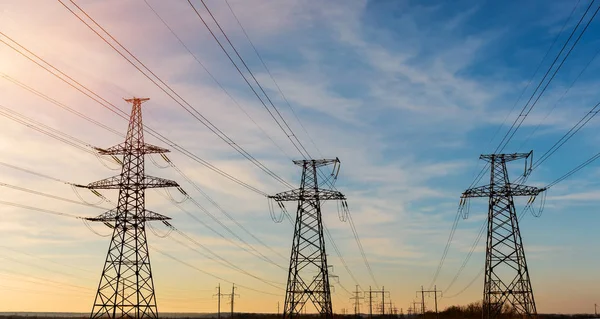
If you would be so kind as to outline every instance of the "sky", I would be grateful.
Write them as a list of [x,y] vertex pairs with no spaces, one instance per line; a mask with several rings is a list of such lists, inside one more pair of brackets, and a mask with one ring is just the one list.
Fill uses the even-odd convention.
[[[323,220],[360,288],[384,286],[397,308],[406,311],[419,289],[433,285],[444,292],[439,308],[482,300],[485,240],[479,242],[458,278],[452,282],[473,245],[488,210],[485,199],[472,199],[469,219],[461,219],[438,277],[433,281],[455,218],[460,195],[484,166],[478,155],[494,152],[553,61],[590,1],[367,1],[227,0],[270,72],[264,68],[225,0],[206,0],[207,5],[294,133],[313,157],[340,158],[342,167],[335,187],[345,195],[364,250],[377,282],[370,278],[349,224],[338,219],[335,202],[323,204]],[[6,0],[0,4],[0,131],[1,162],[54,177],[57,181],[0,165],[0,311],[39,311],[90,312],[108,245],[110,229],[101,224],[86,225],[79,220],[10,205],[18,204],[84,217],[93,217],[113,207],[117,192],[101,191],[114,203],[104,202],[95,207],[75,202],[97,202],[99,198],[86,191],[75,192],[62,181],[84,184],[117,174],[118,165],[48,136],[14,120],[16,112],[93,146],[108,147],[122,142],[123,138],[15,85],[15,80],[123,135],[127,122],[7,46],[9,37],[128,114],[131,106],[122,99],[134,96],[151,98],[143,107],[144,124],[218,168],[270,195],[287,189],[244,158],[132,66],[66,8],[77,10],[70,1]],[[176,207],[164,191],[147,190],[147,209],[172,217],[173,226],[231,263],[268,282],[261,281],[205,257],[200,248],[175,232],[167,236],[163,224],[155,224],[148,237],[159,312],[212,312],[216,310],[215,286],[229,291],[233,282],[238,286],[235,311],[275,313],[282,302],[293,229],[289,223],[273,223],[265,197],[242,187],[174,150],[167,157],[220,207],[215,205],[157,156],[146,162],[147,174],[177,180],[195,201],[238,236],[274,261],[279,268],[239,248],[241,243],[189,200]],[[244,81],[187,1],[130,0],[82,1],[74,2],[201,114],[256,159],[292,185],[299,185],[301,170],[290,161],[301,156]],[[600,300],[597,266],[600,261],[597,205],[600,198],[600,168],[594,163],[548,190],[542,216],[524,215],[520,225],[538,313],[590,313]],[[594,20],[506,147],[504,152],[533,152],[534,162],[598,103],[600,21]],[[528,177],[527,184],[542,188],[598,152],[597,119],[592,120]],[[349,292],[357,285],[327,240],[328,259],[339,282],[333,281],[333,312],[352,311]],[[16,190],[7,184],[73,200],[66,202]],[[193,0],[193,4],[212,29],[217,30],[201,1]],[[513,181],[523,172],[523,161],[509,165]],[[266,245],[262,245],[224,215],[221,208]],[[168,147],[148,134],[146,142]],[[519,212],[527,199],[515,200]],[[176,202],[183,197],[177,192],[169,193]],[[293,216],[295,207],[292,202],[285,207]],[[427,308],[433,307],[433,298],[426,297]]]

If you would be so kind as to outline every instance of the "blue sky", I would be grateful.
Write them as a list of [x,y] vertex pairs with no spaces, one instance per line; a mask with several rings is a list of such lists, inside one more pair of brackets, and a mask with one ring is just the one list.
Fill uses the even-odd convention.
[[[494,151],[589,3],[581,1],[568,21],[576,1],[461,1],[457,2],[365,1],[229,1],[320,153],[316,150],[259,61],[224,1],[211,0],[206,2],[291,127],[313,156],[340,157],[342,166],[337,188],[347,195],[355,223],[379,284],[388,288],[397,307],[406,310],[417,289],[430,284],[447,240],[460,195],[482,168],[478,155]],[[289,159],[299,157],[296,151],[240,77],[186,2],[147,0],[258,126],[220,89],[142,0],[120,1],[76,1],[86,12],[227,135],[287,181],[297,185],[300,172]],[[220,168],[270,194],[282,191],[281,185],[249,163],[178,106],[96,36],[58,2],[14,0],[1,4],[0,30],[127,112],[130,107],[121,99],[132,95],[152,98],[144,107],[144,123]],[[5,206],[0,230],[2,245],[25,253],[9,253],[0,270],[0,311],[89,311],[109,240],[90,233],[82,223]],[[597,239],[598,168],[594,164],[549,190],[543,217],[525,216],[521,229],[539,312],[589,312],[598,300]],[[511,152],[534,150],[535,160],[598,102],[597,83],[600,24],[595,20],[505,150]],[[2,117],[2,160],[69,181],[83,184],[112,175],[96,158]],[[266,199],[234,184],[174,151],[169,157],[232,216],[286,258],[264,251],[285,268],[293,229],[289,224],[270,221]],[[213,311],[216,303],[210,297],[219,281],[152,251],[160,311]],[[3,45],[0,49],[0,71],[119,131],[126,130],[126,123]],[[25,91],[0,78],[0,104],[99,147],[120,143],[120,137],[88,123]],[[148,191],[148,208],[173,217],[173,224],[229,260],[269,280],[284,283],[287,274],[238,249],[194,221],[158,193]],[[596,118],[530,176],[528,184],[544,186],[597,152]],[[472,201],[470,219],[462,220],[436,284],[443,290],[448,286],[472,245],[487,209],[485,199]],[[276,289],[214,263],[169,239],[162,239],[150,234],[150,244],[204,270],[246,286],[277,293]],[[337,220],[335,204],[324,205],[325,222],[362,288],[373,286],[347,224]],[[94,216],[103,210],[74,205],[5,189],[0,199],[82,216]],[[0,181],[78,200],[68,186],[3,167]],[[274,311],[283,298],[240,289],[239,311]],[[178,180],[188,192],[246,240],[252,241],[171,169],[158,169],[148,160],[148,174]],[[464,288],[484,266],[483,240],[456,283],[445,293],[448,297]],[[456,298],[442,298],[441,307],[480,300],[483,279],[479,279]],[[331,263],[343,286],[351,290],[355,284],[328,245]],[[350,307],[349,295],[336,286],[333,302],[335,311]],[[187,201],[183,206],[212,227],[217,225]],[[558,40],[528,87],[534,72],[557,36]],[[523,164],[515,162],[510,171],[515,179]],[[46,285],[18,282],[25,276]],[[42,296],[59,288],[64,295]],[[99,233],[108,233],[101,225],[93,225]],[[82,287],[63,290],[65,283]],[[40,298],[35,304],[22,301]]]

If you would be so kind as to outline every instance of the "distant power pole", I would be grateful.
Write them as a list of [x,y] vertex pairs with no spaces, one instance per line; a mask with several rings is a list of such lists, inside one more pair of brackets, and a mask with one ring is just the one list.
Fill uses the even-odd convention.
[[412,302],[413,306],[413,312],[416,316],[418,313],[417,309],[417,305],[419,305],[422,303],[418,302],[413,302],[415,301]]
[[437,303],[437,297],[438,293],[442,294],[442,291],[438,291],[436,287],[437,286],[434,286],[434,290],[424,290],[422,286],[420,291],[417,291],[417,293],[421,292],[422,304],[422,309],[423,317],[425,317],[425,305],[424,294],[428,293],[426,294],[430,295],[432,293],[434,294],[435,306],[436,319],[440,318],[439,317]]
[[365,298],[360,296],[360,292],[358,289],[358,287],[360,286],[356,285],[356,289],[354,293],[354,296],[349,299],[354,300],[354,308],[355,316],[358,317],[360,312],[360,300]]
[[[282,202],[289,201],[297,202],[297,209],[291,253],[289,270],[283,314],[283,319],[294,319],[299,316],[306,302],[311,302],[323,319],[332,319],[333,315],[330,285],[321,209],[321,203],[330,200],[337,200],[342,201],[342,206],[347,207],[345,195],[338,191],[321,187],[327,181],[336,180],[339,169],[340,161],[336,159],[316,159],[294,160],[294,164],[302,167],[302,176],[299,188],[279,193],[268,197],[283,206]],[[320,168],[329,165],[333,165],[333,172],[324,180],[319,183],[318,176]]]
[[277,313],[279,316],[280,308],[280,303],[278,300],[277,305]]
[[233,318],[234,314],[234,301],[236,294],[239,298],[239,294],[234,293],[236,288],[234,283],[232,286],[232,293],[230,294],[231,300],[231,318]]
[[389,297],[389,291],[385,291],[384,287],[382,285],[382,290],[380,291],[373,291],[374,294],[381,294],[382,298],[382,299],[381,309],[382,315],[385,315],[385,297],[386,293],[387,293]]
[[372,317],[372,296],[373,292],[371,288],[371,286],[369,286],[369,318],[371,319]]
[[221,293],[220,284],[216,287],[217,289],[217,294],[213,295],[218,297],[218,319],[222,318],[221,317],[221,296],[226,296]]
[[513,198],[515,196],[530,196],[529,203],[533,202],[536,196],[546,190],[544,189],[510,182],[506,162],[525,159],[525,177],[531,169],[531,161],[527,169],[528,158],[532,155],[532,151],[528,153],[498,154],[481,155],[480,159],[490,162],[490,184],[468,189],[461,195],[461,205],[465,205],[467,199],[477,197],[487,197],[489,202],[488,215],[487,219],[488,223],[482,315],[482,319],[494,319],[500,316],[505,305],[511,306],[516,313],[523,315],[524,319],[536,318],[537,312],[518,221]]
[[595,317],[598,317],[597,310],[597,304],[594,304],[595,312]]

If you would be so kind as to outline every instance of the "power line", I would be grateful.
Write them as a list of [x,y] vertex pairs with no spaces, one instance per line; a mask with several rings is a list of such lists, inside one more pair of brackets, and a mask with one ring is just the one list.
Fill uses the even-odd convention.
[[[245,232],[247,233],[265,247],[283,257],[248,230],[230,215],[192,180],[182,171],[167,157],[163,155],[163,157],[168,163],[170,167],[174,169],[208,200],[233,222]],[[53,99],[28,86],[27,85],[12,78],[4,74],[4,78],[35,94],[58,106],[65,108],[74,114],[89,121],[94,124],[116,134],[123,136],[120,132],[116,131],[105,125]],[[89,146],[89,144],[44,125],[45,128],[46,128],[80,142],[82,144]],[[220,223],[225,229],[227,227],[217,220],[205,209],[202,206],[201,209],[213,219]],[[39,125],[43,125],[38,122],[34,122]],[[24,117],[28,120],[33,121],[29,118]],[[91,152],[95,155],[97,153]],[[195,204],[199,205],[196,201]],[[67,141],[61,140],[61,141],[65,142]],[[252,249],[256,251],[253,247]]]
[[[533,100],[539,90],[566,48],[592,6],[595,0],[592,0],[584,13],[573,30],[541,80],[527,102],[523,107],[520,113],[502,139],[494,152],[495,153],[501,152],[508,144],[538,101],[544,93],[575,47],[587,29],[589,25],[596,15],[600,7],[594,13],[576,39],[551,76],[535,99]],[[488,162],[477,175],[468,188],[471,188],[481,180],[485,174],[485,171],[490,167]],[[562,28],[560,33],[556,37],[553,43],[548,50],[542,61],[543,62],[556,41],[562,32]],[[563,29],[578,5],[579,1],[573,9],[569,17],[563,26]],[[441,266],[447,253],[445,248],[440,264]],[[452,237],[456,227],[456,223],[452,225],[451,233]],[[434,278],[438,277],[440,265]],[[517,101],[521,99],[521,95]],[[536,71],[533,76],[538,72]]]
[[257,127],[267,139],[269,139],[286,157],[291,158],[275,141],[252,117],[240,104],[226,89],[216,78],[200,60],[189,48],[177,34],[169,25],[152,6],[147,0],[143,0],[146,4],[157,17],[170,32],[185,49],[194,59],[209,76],[213,81],[229,98]]
[[[269,103],[284,124],[283,126],[272,112],[271,112],[266,104],[254,88],[230,55],[212,30],[191,1],[187,1],[222,50],[250,88],[258,99],[278,125],[280,129],[284,132],[290,141],[304,158],[310,157],[310,155],[306,149],[302,144],[276,107],[250,69],[216,19],[206,4],[203,0],[201,2],[233,50],[266,98]],[[359,238],[355,226],[351,220],[351,228],[364,261],[370,275],[374,282],[378,286],[371,268]],[[289,133],[282,127],[285,126],[289,131]],[[322,176],[322,172],[319,169],[319,172]],[[262,61],[264,65],[266,69],[266,64]],[[255,48],[257,54],[258,52]]]
[[[286,136],[298,151],[301,154],[306,158],[308,153],[281,114],[256,78],[227,35],[221,27],[206,4],[203,0],[201,2],[233,50],[260,90],[283,123],[284,125],[281,124],[273,112],[269,108],[235,62],[211,29],[190,0],[187,0],[189,4],[222,50],[227,56],[230,61],[264,107]],[[289,131],[288,133],[283,126],[286,126]]]
[[290,109],[303,130],[308,137],[310,141],[317,151],[322,159],[324,157],[320,150],[298,116],[291,104],[285,95],[269,69],[266,64],[261,55],[250,38],[248,34],[235,13],[228,0],[225,1],[230,11],[234,17],[244,34],[260,61],[272,80],[280,94]]
[[[293,187],[283,179],[268,168],[244,149],[236,143],[228,136],[205,117],[195,108],[176,92],[166,83],[117,40],[72,0],[69,1],[122,49],[134,59],[139,65],[135,63],[103,36],[80,16],[69,7],[62,1],[62,0],[58,0],[61,4],[107,44],[155,85],[188,113],[206,127],[213,133],[265,173],[284,185],[291,188]],[[151,74],[152,77],[142,70],[142,68]]]
[[[121,110],[113,104],[109,102],[96,93],[70,77],[20,44],[0,31],[0,35],[5,37],[19,47],[18,49],[0,38],[0,41],[24,57],[75,89],[103,107],[125,120],[128,121],[128,117],[126,113]],[[263,196],[267,196],[267,193],[243,181],[220,169],[169,139],[157,131],[145,125],[145,130],[152,136],[196,162],[206,167],[224,177],[247,189]],[[25,51],[41,61],[40,63],[20,50]]]
[[[47,129],[56,133],[47,135],[63,142],[76,147],[87,152],[93,152],[89,149],[94,147],[74,137],[40,123],[32,120],[16,112],[12,111],[15,114],[28,120],[34,123],[34,125],[27,125],[31,128],[43,132],[38,126],[43,126]],[[198,202],[183,191],[182,191],[188,200],[189,199],[208,216],[226,230],[232,235],[247,246],[253,251],[257,253],[258,257],[283,269],[285,269],[258,251],[251,245],[239,236],[202,206]],[[187,214],[220,236],[247,252],[252,254],[252,252],[227,238],[195,217],[195,216],[176,205]],[[169,160],[170,164],[183,176],[191,183],[197,187],[200,190],[198,186],[186,176]],[[63,135],[78,142],[78,143],[86,145],[86,147],[82,147],[66,139],[58,137],[58,135]],[[52,195],[42,194],[41,193],[37,195],[49,197]],[[65,199],[57,197],[53,197],[56,199],[61,199],[64,201]],[[0,105],[0,109],[5,108]],[[229,219],[233,219],[230,215]],[[80,203],[75,201],[71,202]],[[66,183],[72,185],[72,183]],[[31,192],[33,191],[27,190],[27,191]],[[164,158],[168,159],[166,156]]]
[[544,86],[537,97],[531,105],[530,104],[534,97],[546,78],[549,74],[577,30],[581,24],[595,0],[591,0],[590,4],[580,19],[567,40],[559,52],[556,57],[527,102],[519,115],[511,127],[494,152],[495,153],[502,152],[508,143],[512,138],[530,112],[537,103],[567,59],[587,29],[589,25],[593,20],[600,8],[600,5],[591,18],[587,23],[569,50]]

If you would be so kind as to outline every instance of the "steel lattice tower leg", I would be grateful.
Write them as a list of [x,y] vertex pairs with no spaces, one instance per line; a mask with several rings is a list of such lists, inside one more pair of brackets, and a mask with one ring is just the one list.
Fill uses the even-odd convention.
[[144,155],[150,153],[161,153],[169,151],[164,149],[144,143],[141,104],[148,99],[133,98],[126,101],[133,104],[130,120],[125,142],[107,149],[97,149],[101,155],[123,155],[122,174],[83,186],[90,189],[119,189],[118,205],[116,209],[111,210],[97,217],[88,219],[92,221],[100,221],[114,229],[106,258],[90,318],[158,318],[158,314],[146,235],[145,222],[154,220],[165,221],[170,218],[145,210],[145,188],[177,187],[177,182],[144,175]]
[[510,183],[506,163],[518,159],[527,159],[532,153],[482,155],[481,158],[490,162],[491,171],[490,184],[485,186],[470,189],[463,193],[463,198],[476,197],[489,197],[488,222],[482,318],[487,319],[497,318],[504,312],[508,311],[517,313],[526,318],[533,318],[537,316],[537,312],[524,250],[514,203],[513,196],[530,196],[534,198],[545,189]]
[[297,210],[291,254],[283,316],[283,318],[297,318],[308,301],[312,303],[323,319],[333,318],[327,258],[325,247],[321,209],[321,200],[340,200],[345,201],[345,196],[339,192],[320,188],[318,181],[318,168],[330,164],[339,165],[339,159],[331,160],[310,160],[294,161],[295,164],[302,167],[302,177],[299,189],[281,193],[270,197],[278,201],[298,201]]

